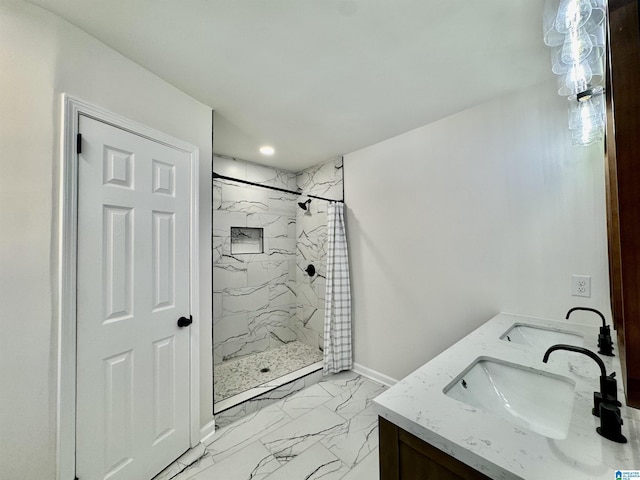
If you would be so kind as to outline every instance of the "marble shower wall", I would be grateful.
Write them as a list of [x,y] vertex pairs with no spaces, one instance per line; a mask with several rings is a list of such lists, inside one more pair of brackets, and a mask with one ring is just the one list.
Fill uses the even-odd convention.
[[341,157],[321,164],[319,164],[297,173],[296,183],[298,191],[302,193],[301,199],[305,200],[304,195],[314,195],[334,200],[344,200],[343,179],[343,161]]
[[[296,214],[296,302],[296,315],[292,319],[292,328],[298,340],[315,348],[323,348],[324,310],[326,279],[327,225],[327,209],[329,202],[312,198],[307,212],[298,208]],[[297,174],[298,191],[301,191],[300,201],[308,200],[305,195],[315,195],[336,200],[343,200],[343,179],[342,158],[309,168]],[[305,270],[309,264],[315,265],[316,276],[309,277]]]
[[[296,269],[296,215],[298,196],[285,193],[225,180],[213,180],[212,246],[213,252],[213,342],[214,364],[233,358],[265,350],[297,339],[291,327],[292,318],[296,313],[295,283]],[[215,156],[213,171],[221,175],[296,191],[296,174],[245,162]],[[230,247],[231,227],[263,227],[264,254],[231,254]]]
[[[216,156],[214,160],[214,172],[229,177],[301,192],[300,196],[224,180],[213,180],[213,323],[213,343],[214,363],[266,350],[284,343],[297,340],[314,348],[323,348],[324,303],[326,279],[327,202],[313,198],[307,212],[297,207],[297,202],[305,201],[308,194],[339,200],[343,199],[342,159],[327,162],[296,173]],[[264,231],[264,254],[230,254],[230,227],[262,227]],[[318,273],[311,278],[304,271],[311,262]]]

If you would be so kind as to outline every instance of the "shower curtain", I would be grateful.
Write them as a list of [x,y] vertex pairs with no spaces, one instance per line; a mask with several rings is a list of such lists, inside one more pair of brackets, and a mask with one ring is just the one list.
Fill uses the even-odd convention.
[[328,223],[326,288],[325,305],[323,375],[334,373],[352,368],[351,319],[351,300],[347,245],[344,223],[344,203],[333,202],[328,206],[327,223]]

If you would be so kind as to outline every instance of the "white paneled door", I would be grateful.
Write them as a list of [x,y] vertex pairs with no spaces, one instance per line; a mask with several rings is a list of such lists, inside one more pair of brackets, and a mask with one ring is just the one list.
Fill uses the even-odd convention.
[[189,448],[190,434],[189,326],[190,158],[188,153],[82,115],[78,123],[82,138],[78,170],[77,365],[76,474],[80,480],[149,480]]

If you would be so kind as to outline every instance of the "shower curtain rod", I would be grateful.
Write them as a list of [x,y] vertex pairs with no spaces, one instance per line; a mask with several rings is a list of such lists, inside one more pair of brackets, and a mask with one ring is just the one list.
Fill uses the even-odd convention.
[[314,195],[305,194],[301,192],[298,192],[273,186],[266,185],[253,182],[245,180],[238,179],[231,177],[224,176],[213,172],[213,179],[219,179],[231,181],[240,183],[269,189],[286,193],[322,200],[332,202],[345,203],[341,200],[330,199]]

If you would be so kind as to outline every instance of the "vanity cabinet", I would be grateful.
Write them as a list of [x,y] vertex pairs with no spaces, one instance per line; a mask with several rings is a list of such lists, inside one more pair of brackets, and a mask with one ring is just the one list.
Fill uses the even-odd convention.
[[490,478],[434,447],[383,418],[379,416],[379,446],[380,480],[490,480]]

